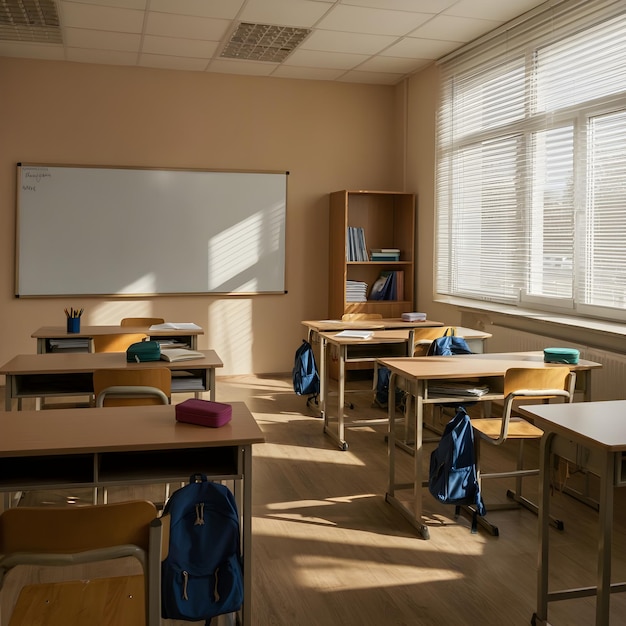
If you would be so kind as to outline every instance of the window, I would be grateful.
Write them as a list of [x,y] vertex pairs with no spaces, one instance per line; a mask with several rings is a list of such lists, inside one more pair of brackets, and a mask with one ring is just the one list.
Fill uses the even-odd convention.
[[438,294],[618,320],[626,319],[626,10],[623,2],[604,0],[569,0],[536,10],[516,23],[441,61],[441,93],[437,128],[436,289]]

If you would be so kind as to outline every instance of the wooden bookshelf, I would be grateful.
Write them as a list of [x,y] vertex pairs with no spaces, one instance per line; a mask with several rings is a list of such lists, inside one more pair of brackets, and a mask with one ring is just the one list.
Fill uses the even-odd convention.
[[[387,318],[400,317],[401,313],[414,310],[414,284],[415,194],[384,191],[352,191],[344,190],[330,193],[330,217],[329,222],[330,236],[329,283],[329,319],[340,319],[344,313],[378,313]],[[346,285],[349,280],[366,282],[368,298],[372,286],[383,271],[402,271],[404,288],[401,300],[368,300],[364,302],[351,302],[347,300]],[[400,250],[400,261],[347,261],[347,232],[349,226],[363,229],[368,255],[372,248],[396,248]]]

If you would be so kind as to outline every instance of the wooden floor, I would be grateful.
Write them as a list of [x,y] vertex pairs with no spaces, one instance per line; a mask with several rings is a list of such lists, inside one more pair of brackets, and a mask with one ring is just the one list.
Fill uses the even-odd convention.
[[[431,523],[429,542],[418,537],[411,526],[384,499],[387,483],[387,449],[382,425],[353,428],[347,431],[348,451],[340,451],[322,431],[322,422],[306,405],[305,399],[293,394],[290,377],[247,377],[219,378],[217,399],[223,401],[245,400],[266,435],[267,443],[253,447],[253,624],[260,626],[398,625],[417,626],[463,625],[510,626],[529,624],[534,610],[537,573],[537,518],[527,510],[499,511],[488,516],[499,525],[500,537],[493,537],[481,530],[471,535],[468,519],[452,520],[452,508],[440,505],[425,491],[424,500]],[[595,585],[597,544],[597,512],[556,489],[552,506],[564,522],[565,530],[551,529],[551,589]],[[591,625],[595,623],[595,602],[590,598],[550,604],[549,618],[553,626]],[[614,536],[613,581],[626,581],[626,490],[617,490]],[[372,391],[363,391],[353,396],[355,407],[347,412],[360,418],[381,418],[385,413],[371,407]],[[491,481],[484,483],[485,503],[506,501],[507,481]],[[611,624],[626,624],[626,594],[613,594],[611,602]],[[498,449],[484,454],[483,467],[511,463],[512,456]],[[64,499],[68,494],[28,493],[23,504]],[[407,472],[412,459],[406,453],[398,453],[400,472]],[[528,479],[528,493],[536,493],[536,478]],[[567,478],[567,485],[581,484],[579,475]],[[127,493],[110,494],[110,499],[141,495]],[[158,498],[162,492],[158,489],[147,496]],[[426,463],[433,444],[426,444]]]

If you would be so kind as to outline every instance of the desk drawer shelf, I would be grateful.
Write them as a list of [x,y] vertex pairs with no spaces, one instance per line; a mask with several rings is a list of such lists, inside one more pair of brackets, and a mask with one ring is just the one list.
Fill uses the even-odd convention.
[[98,482],[109,484],[121,483],[131,481],[138,482],[171,481],[188,478],[195,473],[202,472],[213,480],[238,478],[242,471],[239,447],[220,447],[218,448],[188,448],[179,450],[99,453],[97,463],[97,476]]
[[93,377],[92,373],[75,373],[73,374],[42,374],[22,375],[13,379],[15,382],[13,392],[13,397],[32,397],[93,394]]
[[[93,455],[89,454],[63,455],[28,457],[6,457],[0,458],[0,486],[5,490],[13,488],[21,490],[35,486],[38,488],[77,487],[92,486],[94,478],[94,464]],[[45,468],[43,474],[41,468]]]

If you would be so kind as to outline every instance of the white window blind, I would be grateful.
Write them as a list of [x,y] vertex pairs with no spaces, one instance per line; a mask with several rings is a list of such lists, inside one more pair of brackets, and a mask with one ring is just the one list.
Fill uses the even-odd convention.
[[603,0],[548,2],[533,13],[442,61],[440,102],[437,129],[437,187],[435,268],[437,293],[552,310],[574,310],[581,314],[618,319],[626,319],[626,5],[622,2]]

